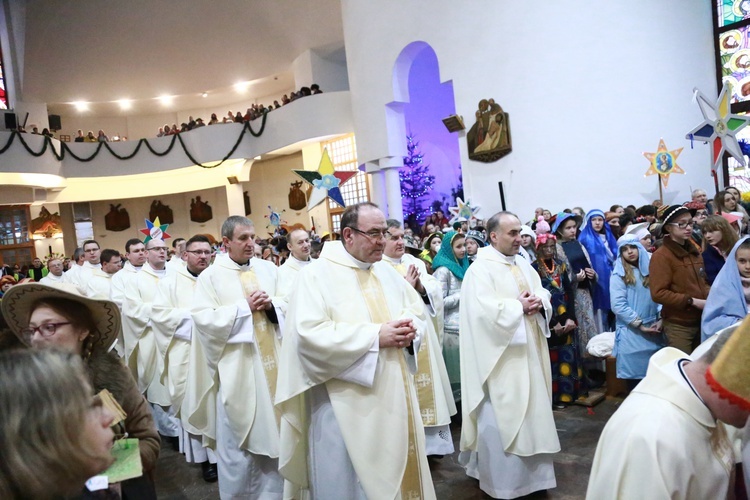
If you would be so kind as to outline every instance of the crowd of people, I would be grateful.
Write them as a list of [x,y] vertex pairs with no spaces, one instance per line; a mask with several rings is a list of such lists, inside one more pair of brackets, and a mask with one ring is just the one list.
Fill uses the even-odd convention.
[[[630,498],[657,489],[669,496],[704,498],[729,494],[735,458],[732,449],[750,415],[750,323],[744,323],[750,301],[750,238],[740,193],[730,187],[709,201],[704,190],[695,190],[691,200],[679,205],[613,206],[608,210],[572,208],[555,213],[540,207],[526,225],[512,213],[502,211],[483,221],[450,221],[438,210],[418,227],[405,227],[368,202],[346,208],[338,233],[321,238],[298,226],[261,240],[249,218],[231,215],[222,225],[220,242],[203,235],[174,239],[170,245],[160,239],[128,240],[122,253],[89,239],[72,256],[68,270],[63,259],[35,260],[29,268],[3,268],[1,309],[9,328],[1,335],[0,347],[55,348],[82,361],[70,364],[79,388],[88,394],[110,392],[126,417],[107,407],[90,420],[101,440],[75,446],[99,449],[113,439],[106,429],[138,439],[144,475],[115,486],[145,499],[154,494],[153,472],[161,439],[170,440],[188,462],[201,463],[204,480],[218,482],[222,499],[246,495],[301,498],[435,498],[428,457],[454,453],[451,425],[461,425],[459,461],[491,498],[513,498],[556,487],[553,457],[561,450],[553,413],[582,400],[603,381],[602,356],[590,348],[604,339],[616,360],[617,377],[626,380],[631,393],[606,426],[598,447],[589,484],[589,498]],[[17,359],[0,354],[0,371],[11,361],[29,370],[25,380],[41,380],[40,364],[62,362],[50,354],[33,353]],[[110,460],[100,456],[74,474],[63,465],[44,464],[67,479],[59,487],[100,472]],[[0,470],[0,494],[22,488],[25,480]],[[18,424],[1,412],[3,431]],[[92,411],[70,400],[67,411]],[[21,445],[8,439],[1,454]],[[669,439],[692,444],[689,453]],[[3,375],[0,392],[20,389],[8,388]]]

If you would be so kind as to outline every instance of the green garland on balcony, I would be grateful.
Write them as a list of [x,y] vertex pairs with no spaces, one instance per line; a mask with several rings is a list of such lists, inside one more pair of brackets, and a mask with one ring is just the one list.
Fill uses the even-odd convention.
[[62,161],[67,153],[76,160],[85,163],[94,160],[104,147],[111,155],[120,160],[128,160],[134,157],[144,144],[153,155],[161,157],[170,153],[178,141],[188,159],[194,164],[203,168],[215,168],[221,165],[233,155],[239,146],[247,131],[254,137],[259,137],[263,132],[266,126],[267,112],[264,112],[260,128],[256,133],[252,128],[249,122],[245,122],[241,132],[235,144],[218,164],[210,166],[198,162],[187,149],[180,133],[173,135],[170,143],[166,150],[160,152],[155,150],[146,138],[139,139],[133,152],[127,155],[120,155],[111,148],[108,142],[99,142],[94,152],[89,157],[80,157],[73,153],[65,142],[61,142],[60,153],[57,152],[49,137],[44,135],[44,142],[40,151],[34,151],[23,138],[24,134],[13,130],[7,142],[0,150],[0,155],[4,154],[12,145],[17,136],[23,146],[29,154],[35,157],[40,157],[44,155],[49,147],[57,161]]

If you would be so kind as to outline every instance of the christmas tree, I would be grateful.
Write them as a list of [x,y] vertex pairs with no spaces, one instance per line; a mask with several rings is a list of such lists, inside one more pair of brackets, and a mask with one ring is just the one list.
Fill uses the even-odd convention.
[[404,165],[399,171],[403,213],[405,226],[415,228],[419,227],[430,213],[426,197],[433,188],[435,177],[429,174],[430,166],[423,163],[423,154],[418,151],[419,144],[415,139],[414,135],[410,133],[407,137],[407,148],[408,154],[404,159]]

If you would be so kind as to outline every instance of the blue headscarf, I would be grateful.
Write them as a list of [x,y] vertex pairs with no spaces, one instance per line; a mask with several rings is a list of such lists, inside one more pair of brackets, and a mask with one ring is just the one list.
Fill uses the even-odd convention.
[[748,315],[748,309],[736,259],[736,252],[740,245],[750,237],[746,235],[736,243],[727,257],[724,265],[717,275],[711,288],[702,314],[701,325],[701,338],[703,342],[721,330],[742,320]]
[[[587,249],[592,265],[598,276],[596,286],[593,291],[593,304],[595,309],[604,310],[611,310],[609,294],[609,284],[614,262],[617,255],[617,243],[609,225],[604,216],[604,212],[596,208],[588,212],[586,216],[586,223],[579,237],[579,241]],[[611,258],[598,234],[593,228],[590,222],[591,217],[601,216],[604,220],[603,226],[608,247],[611,253]]]
[[443,238],[441,246],[439,251],[434,258],[432,264],[433,270],[439,267],[445,267],[455,275],[459,280],[463,280],[464,275],[469,266],[469,262],[466,255],[459,261],[456,257],[452,247],[452,243],[456,236],[464,236],[454,231],[448,231]]
[[635,235],[623,235],[618,242],[618,256],[615,262],[614,269],[612,274],[624,277],[625,275],[625,270],[622,256],[619,254],[623,246],[635,246],[638,250],[638,268],[642,276],[645,277],[649,275],[649,270],[650,256],[639,240]]
[[577,215],[572,213],[561,212],[557,214],[556,219],[551,229],[552,234],[556,234],[559,227],[561,227],[564,222],[571,218],[575,219],[577,224],[580,225],[581,221],[581,217]]

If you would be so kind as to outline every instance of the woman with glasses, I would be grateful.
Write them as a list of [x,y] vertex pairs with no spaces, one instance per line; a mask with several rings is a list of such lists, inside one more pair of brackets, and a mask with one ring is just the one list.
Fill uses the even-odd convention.
[[667,338],[669,345],[690,354],[700,342],[700,328],[701,314],[709,291],[704,264],[699,248],[691,240],[693,221],[689,209],[681,205],[672,205],[664,211],[662,230],[664,236],[662,246],[657,249],[652,256],[649,267],[650,275],[650,290],[652,299],[662,306],[663,330]]
[[13,288],[2,298],[2,312],[11,330],[27,346],[37,349],[55,349],[80,356],[86,369],[89,381],[95,392],[107,389],[126,415],[124,419],[113,424],[116,436],[139,439],[139,449],[144,475],[119,483],[123,498],[147,499],[156,497],[152,474],[159,454],[160,442],[149,407],[140,392],[129,370],[110,349],[116,340],[121,323],[119,310],[115,303],[105,300],[95,300],[81,296],[73,285],[61,284],[53,287],[37,284],[23,284]]
[[702,223],[703,247],[702,257],[705,265],[706,279],[709,285],[713,285],[715,279],[725,262],[728,255],[731,251],[738,238],[737,234],[732,228],[729,223],[723,216],[717,215],[711,215]]

